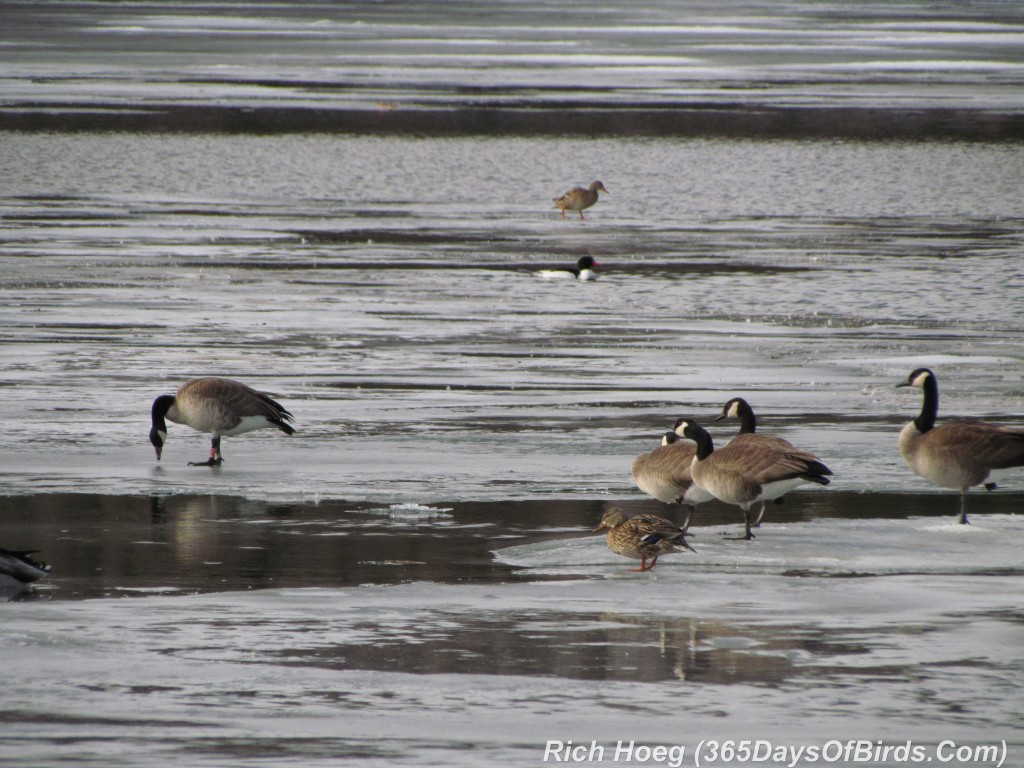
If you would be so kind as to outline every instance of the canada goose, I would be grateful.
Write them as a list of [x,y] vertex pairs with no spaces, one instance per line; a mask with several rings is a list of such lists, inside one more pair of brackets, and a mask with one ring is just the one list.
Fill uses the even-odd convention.
[[681,441],[674,431],[668,431],[663,437],[661,446],[650,452],[637,456],[632,463],[632,476],[637,486],[648,495],[667,504],[687,504],[688,512],[682,530],[688,529],[696,505],[712,499],[712,495],[694,483],[691,474],[691,465],[696,449],[692,443]]
[[223,460],[220,450],[221,437],[238,435],[261,428],[274,427],[291,436],[295,430],[287,423],[293,416],[269,395],[255,390],[236,381],[214,377],[189,380],[173,395],[158,396],[152,405],[152,424],[150,439],[156,450],[157,459],[160,460],[163,446],[167,438],[166,418],[173,422],[187,425],[198,431],[212,434],[209,459],[204,462],[190,462],[189,466],[218,466]]
[[[643,514],[627,519],[620,508],[611,508],[605,512],[599,524],[592,532],[608,529],[606,539],[609,550],[626,557],[642,560],[640,568],[634,570],[642,572],[652,569],[661,555],[686,549],[693,551],[685,540],[685,531],[666,519],[652,515]],[[649,557],[651,562],[647,564]]]
[[5,577],[16,586],[18,584],[24,585],[36,581],[50,572],[51,568],[48,564],[35,560],[29,556],[36,554],[36,550],[20,551],[14,551],[0,548],[0,577]]
[[825,476],[833,473],[810,453],[770,442],[740,440],[740,435],[717,452],[714,448],[713,441],[707,431],[693,420],[681,419],[675,425],[676,434],[696,442],[696,451],[692,464],[691,472],[695,482],[719,500],[740,506],[744,513],[746,540],[754,538],[750,530],[752,524],[751,505],[759,501],[763,504],[777,498],[807,481],[827,486],[831,481]]
[[590,256],[584,256],[578,259],[577,264],[575,268],[569,267],[558,269],[545,269],[538,272],[539,276],[546,279],[576,279],[580,281],[592,281],[597,279],[598,275],[593,267],[600,266],[596,260]]
[[583,210],[592,206],[598,201],[598,191],[608,192],[601,181],[595,180],[590,184],[589,188],[575,187],[559,197],[554,199],[554,207],[561,209],[561,215],[564,220],[566,210],[573,210],[578,212],[581,219],[584,219]]
[[[737,438],[742,437],[743,441],[755,442],[760,441],[774,443],[784,448],[796,450],[792,443],[778,436],[764,434],[756,432],[757,426],[756,417],[752,408],[746,400],[740,397],[735,397],[726,402],[720,415],[716,417],[713,421],[736,418],[740,420],[740,428]],[[752,527],[759,527],[767,505],[762,503],[758,516],[752,523]],[[781,497],[774,500],[777,504],[782,502]]]
[[927,368],[917,368],[898,387],[919,387],[924,393],[921,413],[903,428],[899,437],[899,448],[906,464],[914,473],[941,487],[959,489],[961,494],[960,523],[967,524],[966,503],[969,488],[982,484],[989,490],[993,490],[998,480],[1024,465],[1024,430],[976,420],[955,421],[935,426],[938,409],[938,384],[934,372]]
[[720,421],[733,418],[740,421],[739,434],[757,434],[761,437],[765,437],[786,445],[792,445],[782,438],[759,434],[756,430],[756,419],[753,409],[746,400],[740,397],[735,397],[726,402],[720,415],[713,420]]

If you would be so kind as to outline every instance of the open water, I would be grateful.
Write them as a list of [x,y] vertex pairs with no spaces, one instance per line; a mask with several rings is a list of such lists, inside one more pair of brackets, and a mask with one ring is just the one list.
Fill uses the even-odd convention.
[[[0,764],[25,766],[550,765],[583,744],[591,765],[745,765],[754,761],[709,745],[749,740],[764,765],[843,764],[827,750],[851,749],[846,764],[905,765],[897,746],[951,766],[1024,762],[1021,480],[970,497],[973,526],[955,525],[958,498],[908,473],[895,446],[899,428],[921,408],[919,391],[894,388],[915,366],[930,365],[940,377],[940,418],[958,415],[1024,424],[1023,12],[1008,3],[839,3],[615,4],[206,4],[200,11],[159,3],[5,3],[0,20],[0,548],[38,550],[53,572],[0,607],[0,656],[4,662]],[[608,506],[676,516],[632,486],[629,464],[682,415],[709,422],[735,394],[753,403],[760,427],[814,452],[836,473],[831,487],[794,492],[770,511],[754,542],[733,541],[740,512],[714,502],[698,508],[692,552],[662,558],[653,573],[635,574],[590,531]],[[174,423],[160,463],[147,440],[151,400],[197,375],[225,375],[275,393],[296,418],[295,436],[264,431],[224,440],[221,468],[187,467],[207,454],[208,438]],[[550,199],[599,177],[610,191],[585,216],[561,219]],[[543,281],[535,272],[585,255],[601,262],[597,282]],[[711,432],[723,444],[737,426],[719,422]]]

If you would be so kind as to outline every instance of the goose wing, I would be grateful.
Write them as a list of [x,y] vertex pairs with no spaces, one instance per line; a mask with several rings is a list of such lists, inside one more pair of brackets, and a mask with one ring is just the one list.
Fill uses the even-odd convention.
[[179,398],[183,397],[204,403],[203,410],[216,415],[220,428],[234,428],[246,417],[263,417],[272,423],[280,425],[292,419],[292,414],[288,411],[268,393],[259,392],[240,382],[228,379],[212,377],[193,381],[179,393]]
[[1024,430],[980,421],[951,421],[924,434],[923,442],[929,452],[940,460],[946,459],[950,462],[963,463],[965,458],[970,462],[986,469],[1005,469],[1024,466]]
[[804,476],[809,474],[819,476],[833,473],[810,453],[796,448],[781,445],[771,438],[756,441],[745,439],[736,444],[739,437],[752,438],[757,434],[751,434],[737,437],[722,450],[738,466],[742,467],[744,475],[751,481],[760,485]]

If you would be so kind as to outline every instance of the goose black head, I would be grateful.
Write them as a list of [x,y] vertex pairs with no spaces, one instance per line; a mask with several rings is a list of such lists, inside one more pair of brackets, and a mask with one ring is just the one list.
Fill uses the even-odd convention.
[[904,387],[913,387],[924,388],[929,379],[935,382],[935,375],[932,370],[925,368],[918,368],[909,374],[908,378],[903,382],[897,385],[897,388]]

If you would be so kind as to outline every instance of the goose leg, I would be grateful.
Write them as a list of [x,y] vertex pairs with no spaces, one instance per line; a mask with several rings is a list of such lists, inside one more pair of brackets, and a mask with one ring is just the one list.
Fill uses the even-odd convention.
[[762,500],[760,509],[756,519],[752,522],[751,527],[760,527],[760,525],[766,510],[767,502],[766,500]]
[[189,462],[189,466],[218,466],[223,463],[223,459],[220,453],[220,435],[212,437],[209,458],[203,462]]
[[688,512],[681,528],[685,533],[687,531],[690,525],[695,509],[694,505],[687,505]]
[[745,532],[744,536],[727,536],[723,538],[742,540],[752,540],[756,537],[751,533],[751,515],[749,509],[743,509]]
[[959,520],[960,524],[969,524],[969,521],[967,517],[966,508],[967,496],[969,488],[963,488],[961,492],[961,501],[960,518]]
[[751,532],[752,523],[751,518],[751,513],[749,509],[744,509],[745,531],[745,540],[752,540],[756,537]]

